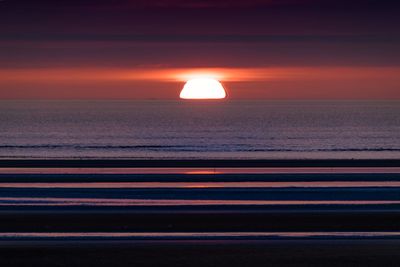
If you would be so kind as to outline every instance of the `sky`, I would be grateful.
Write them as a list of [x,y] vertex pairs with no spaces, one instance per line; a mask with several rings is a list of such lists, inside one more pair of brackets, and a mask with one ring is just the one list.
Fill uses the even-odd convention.
[[156,0],[0,0],[0,99],[176,99],[186,80],[197,75],[207,75],[219,79],[227,89],[231,99],[400,99],[400,1],[379,0],[320,0]]

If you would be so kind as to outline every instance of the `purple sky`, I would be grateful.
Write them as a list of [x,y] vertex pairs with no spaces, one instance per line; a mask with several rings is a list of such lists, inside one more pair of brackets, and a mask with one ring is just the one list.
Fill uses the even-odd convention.
[[[0,4],[0,78],[0,98],[174,98],[182,83],[166,82],[155,74],[154,79],[134,79],[130,81],[114,79],[106,81],[83,77],[73,80],[51,79],[52,71],[86,71],[93,76],[100,75],[104,70],[137,72],[176,69],[213,68],[249,70],[260,69],[267,73],[269,68],[283,68],[288,70],[284,78],[237,81],[227,81],[233,98],[363,98],[400,99],[399,77],[400,63],[400,2],[385,0],[324,1],[306,0],[248,0],[244,1],[210,0],[159,0],[155,1],[119,0],[110,1],[98,0],[56,0],[2,0]],[[365,77],[342,80],[343,74],[337,68],[347,68],[358,75],[365,70]],[[50,81],[31,79],[39,73]],[[309,73],[300,77],[295,75],[300,70],[308,70]],[[319,69],[331,71],[332,75],[321,75]],[[6,79],[11,72],[14,79]],[[20,75],[21,70],[31,75]],[[371,70],[377,74],[371,76]],[[315,90],[322,90],[315,94]]]

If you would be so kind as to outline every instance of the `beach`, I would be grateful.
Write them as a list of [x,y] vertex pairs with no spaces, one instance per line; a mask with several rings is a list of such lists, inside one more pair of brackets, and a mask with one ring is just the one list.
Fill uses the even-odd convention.
[[70,266],[78,263],[88,266],[130,265],[151,266],[157,265],[192,266],[240,266],[244,264],[251,266],[396,266],[400,244],[400,161],[364,160],[288,160],[259,160],[255,161],[233,160],[214,161],[198,160],[169,161],[93,160],[5,160],[0,162],[0,263],[5,266],[44,265]]

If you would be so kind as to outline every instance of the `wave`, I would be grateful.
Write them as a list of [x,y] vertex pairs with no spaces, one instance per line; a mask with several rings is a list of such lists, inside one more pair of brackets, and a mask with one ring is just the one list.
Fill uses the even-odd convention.
[[145,151],[176,152],[400,152],[400,148],[386,147],[381,147],[337,148],[260,148],[259,145],[230,144],[222,145],[176,145],[95,145],[73,144],[39,144],[35,145],[31,144],[25,145],[0,145],[0,149],[37,149],[41,150],[45,149],[54,150],[111,150],[122,150]]

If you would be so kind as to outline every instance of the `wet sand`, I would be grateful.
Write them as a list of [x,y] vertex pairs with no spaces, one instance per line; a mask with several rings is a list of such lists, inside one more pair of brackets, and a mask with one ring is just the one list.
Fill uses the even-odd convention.
[[231,161],[225,166],[226,161],[196,161],[187,161],[189,166],[179,164],[175,161],[164,162],[126,161],[15,161],[0,161],[0,220],[0,266],[249,266],[398,266],[400,242],[400,161]]

